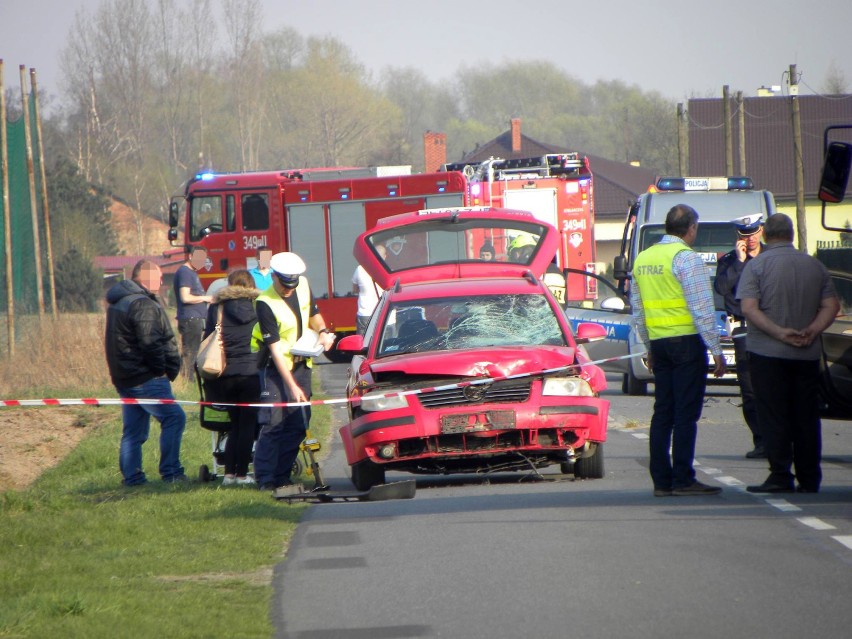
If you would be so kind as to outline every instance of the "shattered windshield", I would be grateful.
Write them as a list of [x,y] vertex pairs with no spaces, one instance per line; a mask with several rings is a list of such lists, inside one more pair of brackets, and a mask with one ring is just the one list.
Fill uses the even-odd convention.
[[473,349],[500,346],[567,345],[559,323],[545,296],[526,294],[522,295],[484,295],[397,303],[391,307],[381,334],[378,357],[414,352]]

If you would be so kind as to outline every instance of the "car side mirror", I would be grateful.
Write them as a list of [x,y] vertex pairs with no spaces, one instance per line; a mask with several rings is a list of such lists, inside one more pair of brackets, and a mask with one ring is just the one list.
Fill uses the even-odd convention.
[[624,301],[624,300],[618,297],[608,297],[601,301],[600,306],[601,309],[610,311],[619,312],[624,312],[628,305]]
[[606,330],[602,325],[595,323],[580,323],[577,328],[575,340],[577,344],[584,344],[599,341],[605,339],[607,335]]
[[170,202],[169,209],[169,226],[172,228],[177,228],[179,221],[179,207],[177,202],[173,200]]
[[844,200],[852,164],[852,144],[840,142],[832,142],[827,149],[818,192],[818,198],[823,202],[838,203]]
[[363,335],[351,335],[341,338],[337,343],[336,349],[343,352],[348,352],[356,354],[365,354],[366,352]]
[[625,256],[619,255],[614,258],[613,267],[613,278],[619,281],[627,279],[628,275],[627,260]]

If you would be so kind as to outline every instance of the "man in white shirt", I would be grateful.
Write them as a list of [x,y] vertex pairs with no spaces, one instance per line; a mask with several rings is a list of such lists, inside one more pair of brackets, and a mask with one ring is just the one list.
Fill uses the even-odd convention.
[[[366,329],[373,312],[383,291],[383,289],[376,284],[362,266],[358,264],[352,278],[353,287],[352,292],[358,295],[358,305],[356,315],[356,326],[357,334],[362,335],[366,332]],[[382,259],[385,259],[387,254],[385,246],[379,244],[377,251]]]

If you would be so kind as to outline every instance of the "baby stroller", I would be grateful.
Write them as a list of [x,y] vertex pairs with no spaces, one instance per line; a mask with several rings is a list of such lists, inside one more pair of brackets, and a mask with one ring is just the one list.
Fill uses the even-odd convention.
[[[199,419],[202,428],[211,431],[212,451],[212,468],[206,464],[202,464],[199,468],[199,481],[204,482],[212,482],[219,478],[221,473],[224,469],[224,452],[231,424],[230,416],[227,407],[214,404],[206,405],[206,399],[201,377],[196,369],[196,376],[201,404]],[[322,485],[322,481],[318,465],[314,458],[314,453],[320,450],[321,446],[319,442],[308,434],[308,438],[304,440],[300,446],[300,454],[294,462],[291,473],[294,478],[304,474],[313,475],[317,486]],[[259,433],[255,432],[255,443]],[[253,475],[253,471],[248,474]]]

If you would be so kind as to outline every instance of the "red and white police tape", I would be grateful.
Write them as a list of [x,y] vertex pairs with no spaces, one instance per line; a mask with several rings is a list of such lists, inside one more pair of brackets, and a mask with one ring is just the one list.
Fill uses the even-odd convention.
[[[256,403],[230,403],[171,399],[117,398],[36,399],[8,400],[0,399],[0,407],[28,407],[84,405],[89,406],[131,405],[167,405],[174,404],[181,405],[229,407],[248,407],[265,408],[289,406],[304,406],[342,404],[361,399],[360,396],[302,402]],[[375,397],[387,397],[406,396],[490,383],[497,381],[550,374],[580,367],[594,365],[638,357],[647,354],[643,352],[597,360],[577,365],[576,364],[533,372],[522,373],[514,375],[479,378],[475,380],[437,386],[383,394]]]

